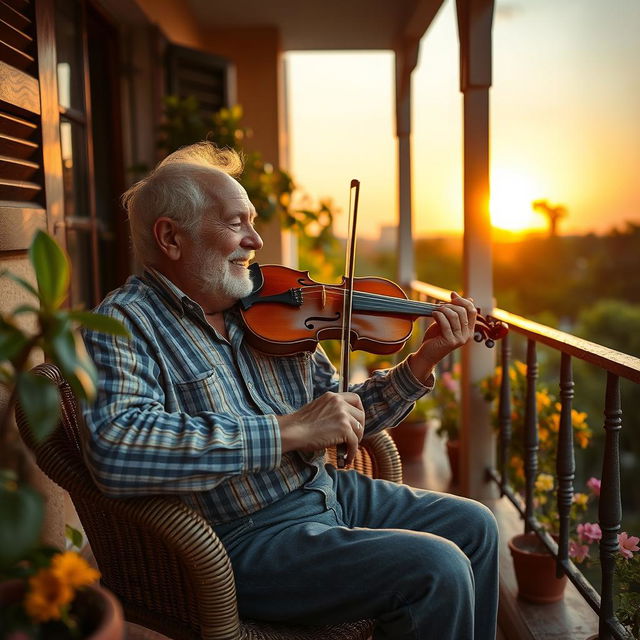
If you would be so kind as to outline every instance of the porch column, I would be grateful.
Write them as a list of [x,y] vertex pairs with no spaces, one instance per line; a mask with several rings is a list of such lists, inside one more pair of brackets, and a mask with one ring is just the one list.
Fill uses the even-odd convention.
[[[492,60],[491,53],[494,0],[456,0],[460,48],[460,77],[464,108],[464,211],[463,278],[465,296],[471,296],[483,312],[488,312],[494,307],[492,278],[491,227],[489,208],[489,89],[491,85]],[[462,356],[462,423],[460,488],[463,495],[482,500],[496,496],[495,488],[487,482],[485,471],[487,467],[495,465],[495,440],[490,422],[489,407],[482,398],[477,386],[480,380],[492,372],[495,362],[495,351],[473,342],[464,348]]]
[[411,74],[417,63],[419,44],[419,39],[407,37],[401,40],[395,51],[395,83],[396,133],[398,140],[398,209],[399,213],[397,243],[398,252],[397,273],[397,282],[406,289],[415,278],[415,268],[413,238],[412,201],[411,133]]

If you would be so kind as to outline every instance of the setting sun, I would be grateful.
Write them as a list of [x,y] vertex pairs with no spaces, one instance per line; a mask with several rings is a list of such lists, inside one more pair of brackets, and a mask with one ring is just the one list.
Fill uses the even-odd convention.
[[490,205],[491,220],[494,227],[511,231],[520,231],[544,228],[544,222],[539,214],[533,211],[532,202],[540,197],[540,190],[529,176],[515,171],[505,170],[498,170],[492,174]]

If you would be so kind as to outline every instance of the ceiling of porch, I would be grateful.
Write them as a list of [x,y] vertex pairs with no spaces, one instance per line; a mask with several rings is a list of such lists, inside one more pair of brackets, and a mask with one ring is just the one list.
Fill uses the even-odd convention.
[[274,26],[280,30],[283,50],[376,50],[393,49],[404,39],[421,38],[438,11],[444,0],[272,0],[236,0],[232,2],[212,2],[208,0],[185,0],[200,25],[208,28]]

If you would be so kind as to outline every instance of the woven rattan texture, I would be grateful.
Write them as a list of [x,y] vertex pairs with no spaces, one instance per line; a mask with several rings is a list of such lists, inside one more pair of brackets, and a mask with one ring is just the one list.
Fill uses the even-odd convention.
[[[201,517],[174,498],[156,497],[118,500],[107,497],[98,490],[84,463],[80,447],[81,436],[77,403],[69,386],[54,366],[46,364],[37,366],[34,371],[49,378],[59,388],[61,400],[61,421],[55,432],[42,443],[34,442],[21,407],[17,407],[16,418],[23,439],[34,453],[39,467],[55,482],[69,492],[102,575],[102,583],[118,597],[128,620],[145,626],[176,640],[366,640],[371,634],[374,622],[365,620],[328,627],[295,627],[239,620],[233,575],[230,562],[224,548],[211,528]],[[392,439],[384,432],[363,441],[354,464],[355,469],[372,476],[402,482],[402,471],[399,457]],[[335,453],[328,452],[328,462],[335,462]]]

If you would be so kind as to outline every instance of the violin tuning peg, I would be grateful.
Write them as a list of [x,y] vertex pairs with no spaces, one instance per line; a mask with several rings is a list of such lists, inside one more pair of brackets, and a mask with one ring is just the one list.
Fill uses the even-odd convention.
[[474,341],[479,343],[483,342],[484,338],[481,332],[477,331],[476,330],[473,337]]
[[485,343],[488,348],[493,348],[495,345],[495,341],[492,339],[490,338],[486,340]]

